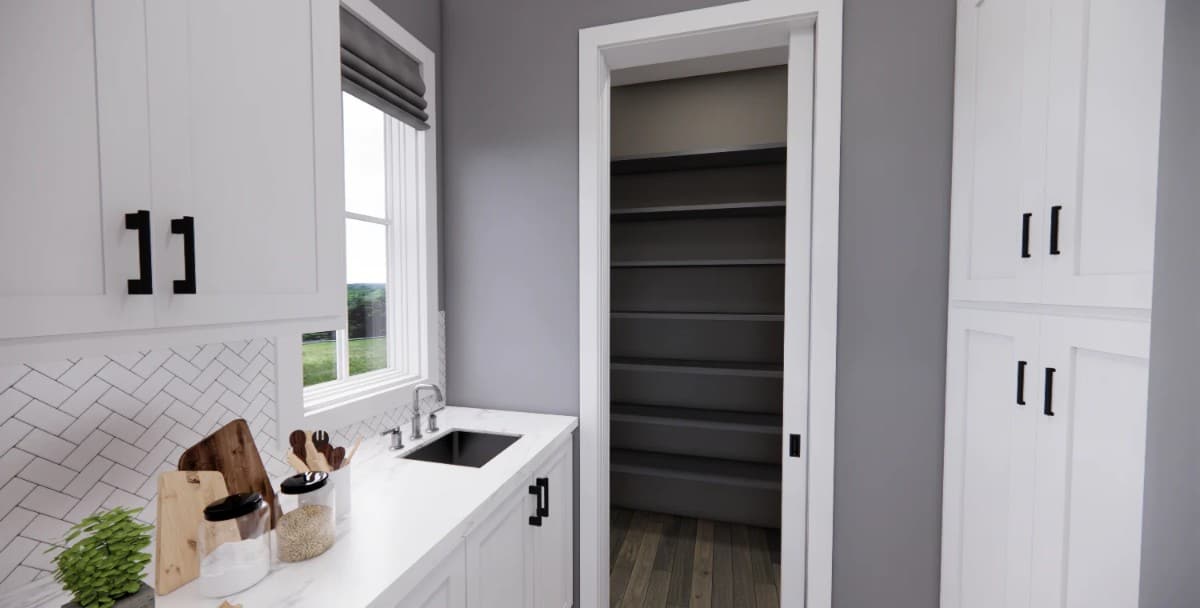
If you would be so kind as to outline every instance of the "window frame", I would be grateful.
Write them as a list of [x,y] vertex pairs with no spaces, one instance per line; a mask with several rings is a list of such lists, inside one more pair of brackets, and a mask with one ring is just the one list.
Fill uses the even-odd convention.
[[[294,429],[339,428],[408,404],[415,386],[426,382],[443,383],[443,359],[441,355],[441,317],[438,308],[437,154],[437,91],[435,54],[369,0],[343,0],[339,3],[419,62],[425,84],[429,130],[417,131],[395,119],[386,121],[385,139],[403,147],[404,155],[411,154],[412,162],[393,162],[394,145],[387,145],[385,160],[389,213],[387,311],[388,368],[351,376],[339,374],[338,379],[304,388],[301,337],[305,333],[336,329],[344,334],[348,329],[344,294],[341,317],[334,319],[315,320],[297,326],[296,331],[278,337],[276,344],[280,442]],[[367,219],[345,209],[344,196],[337,199],[342,219]],[[336,33],[337,10],[331,12]],[[342,115],[338,113],[338,133],[342,128]],[[395,362],[405,361],[404,368],[398,369]],[[343,365],[343,358],[339,352],[337,365]],[[343,242],[340,255],[347,254]]]

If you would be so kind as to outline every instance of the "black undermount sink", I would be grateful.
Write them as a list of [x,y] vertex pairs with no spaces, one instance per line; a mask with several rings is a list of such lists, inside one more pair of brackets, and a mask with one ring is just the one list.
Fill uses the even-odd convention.
[[484,465],[519,439],[518,436],[459,430],[453,430],[402,457],[407,459],[478,468]]

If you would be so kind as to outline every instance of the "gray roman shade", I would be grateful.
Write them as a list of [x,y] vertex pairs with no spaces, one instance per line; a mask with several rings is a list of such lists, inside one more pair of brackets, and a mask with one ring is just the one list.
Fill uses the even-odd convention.
[[427,103],[423,97],[426,90],[421,74],[419,63],[347,10],[342,7],[340,21],[342,78],[344,89],[392,116],[420,130],[428,129]]

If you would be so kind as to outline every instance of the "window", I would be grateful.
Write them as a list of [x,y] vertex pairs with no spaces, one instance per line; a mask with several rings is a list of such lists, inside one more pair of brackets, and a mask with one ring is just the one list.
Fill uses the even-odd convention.
[[345,235],[347,328],[302,335],[303,384],[306,388],[306,400],[343,387],[350,381],[370,381],[418,374],[408,338],[420,335],[419,328],[406,327],[413,318],[406,304],[421,294],[421,285],[407,279],[420,275],[410,271],[416,251],[403,245],[419,236],[414,207],[418,206],[420,193],[419,180],[423,148],[418,145],[423,134],[345,91],[342,95],[345,177]]

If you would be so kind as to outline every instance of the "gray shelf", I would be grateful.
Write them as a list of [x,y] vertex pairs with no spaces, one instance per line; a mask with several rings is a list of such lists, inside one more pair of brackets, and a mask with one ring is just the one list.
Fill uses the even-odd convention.
[[663,260],[621,261],[611,261],[611,268],[662,268],[685,267],[728,267],[751,266],[783,266],[786,260],[779,258],[761,258],[759,259],[697,259]]
[[766,144],[760,145],[720,149],[684,151],[656,154],[612,158],[610,166],[612,175],[623,175],[654,172],[676,171],[786,163],[786,144]]
[[745,487],[777,491],[781,489],[781,467],[777,465],[741,462],[728,460],[630,450],[610,450],[612,472],[678,479],[736,487]]
[[743,217],[770,216],[783,216],[786,211],[785,201],[766,201],[764,202],[751,202],[708,204],[656,206],[621,208],[615,208],[611,210],[612,221],[639,221]]
[[691,321],[745,322],[782,322],[785,318],[783,314],[756,313],[704,313],[670,312],[630,311],[614,311],[610,313],[612,319],[629,320]]
[[756,363],[667,359],[636,358],[630,357],[613,357],[610,364],[610,369],[616,371],[653,372],[718,376],[733,376],[759,378],[783,378],[782,364],[767,362]]
[[611,403],[610,419],[614,421],[659,425],[678,428],[689,428],[767,434],[780,434],[782,430],[782,416],[775,414],[747,413],[742,412],[620,403]]

